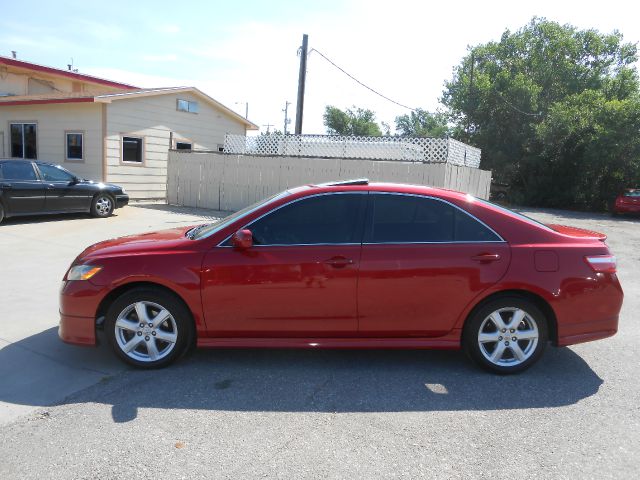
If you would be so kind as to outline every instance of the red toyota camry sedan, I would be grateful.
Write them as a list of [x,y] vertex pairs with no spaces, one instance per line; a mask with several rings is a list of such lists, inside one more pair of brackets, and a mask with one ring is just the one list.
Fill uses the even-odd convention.
[[539,359],[548,342],[559,347],[615,335],[624,294],[616,275],[616,262],[600,233],[559,225],[544,225],[512,211],[462,193],[420,186],[355,181],[297,187],[269,198],[214,223],[119,238],[95,244],[80,254],[65,275],[61,295],[59,335],[66,343],[96,345],[96,329],[102,329],[118,357],[137,367],[150,368],[167,366],[191,347],[409,348],[462,349],[481,366],[499,373],[521,372]]

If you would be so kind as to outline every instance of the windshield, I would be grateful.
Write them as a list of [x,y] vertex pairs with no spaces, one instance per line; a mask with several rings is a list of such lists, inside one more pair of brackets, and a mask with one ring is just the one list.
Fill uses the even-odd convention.
[[216,222],[202,225],[187,232],[188,237],[194,240],[205,238],[219,231],[235,221],[248,215],[262,206],[291,194],[289,191],[284,191],[260,201],[234,213]]
[[626,197],[640,197],[640,189],[637,189],[633,190],[627,190],[623,195]]

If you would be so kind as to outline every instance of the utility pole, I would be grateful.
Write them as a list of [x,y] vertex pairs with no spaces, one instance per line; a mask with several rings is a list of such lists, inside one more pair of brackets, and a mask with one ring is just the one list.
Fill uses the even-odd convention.
[[245,119],[249,119],[248,118],[249,105],[248,102],[235,102],[236,106],[238,104],[244,104],[245,106]]
[[306,75],[307,56],[308,46],[308,35],[303,33],[303,41],[300,50],[300,63],[298,87],[296,113],[295,134],[299,136],[302,132],[303,111]]
[[267,131],[266,134],[270,134],[270,127],[272,126],[276,126],[272,124],[265,124],[261,126],[266,127],[267,127]]
[[285,104],[285,108],[283,109],[284,115],[284,130],[283,128],[284,135],[288,135],[287,128],[288,124],[290,123],[290,119],[288,117],[288,108],[290,104],[291,106],[291,102],[286,101]]

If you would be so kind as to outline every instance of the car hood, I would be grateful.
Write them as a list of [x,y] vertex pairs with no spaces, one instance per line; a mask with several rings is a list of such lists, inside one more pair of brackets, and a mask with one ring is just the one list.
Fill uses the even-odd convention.
[[77,183],[79,184],[92,185],[93,185],[97,186],[101,188],[116,189],[121,189],[122,187],[118,185],[107,183],[102,182],[98,182],[91,180],[84,179]]
[[185,233],[194,226],[181,227],[165,230],[121,237],[100,242],[93,245],[84,250],[78,258],[78,262],[94,258],[109,256],[140,254],[146,254],[161,251],[176,249],[189,245],[193,245],[193,241],[185,237]]
[[581,228],[563,225],[553,224],[548,224],[547,226],[557,232],[561,234],[573,237],[586,238],[590,238],[597,239],[603,241],[607,239],[607,235],[602,233]]

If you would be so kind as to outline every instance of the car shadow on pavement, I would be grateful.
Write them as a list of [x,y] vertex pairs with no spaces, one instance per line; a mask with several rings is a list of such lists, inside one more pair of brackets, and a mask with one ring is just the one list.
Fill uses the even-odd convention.
[[[462,352],[415,350],[311,350],[245,349],[199,350],[172,366],[161,370],[145,371],[126,368],[119,370],[108,347],[104,345],[96,349],[67,346],[56,340],[59,345],[45,354],[53,366],[48,373],[49,383],[58,376],[62,379],[94,372],[104,378],[92,379],[94,384],[56,403],[99,403],[111,405],[114,422],[126,422],[136,419],[139,408],[186,409],[222,411],[301,412],[375,412],[489,410],[543,408],[567,406],[594,395],[603,382],[582,358],[569,348],[549,348],[538,364],[520,375],[498,376],[480,370],[468,362]],[[42,351],[52,340],[56,329],[51,329],[0,349],[0,366],[12,365],[20,372],[5,380],[0,388],[0,401],[31,405],[42,405],[38,388],[24,388],[25,377],[33,373],[15,361],[23,351]]]
[[[104,218],[93,217],[88,213],[65,213],[61,214],[37,215],[11,217],[4,219],[0,225],[0,229],[3,226],[47,223],[78,220],[85,220],[104,221]],[[117,213],[114,212],[110,217],[118,217]]]

